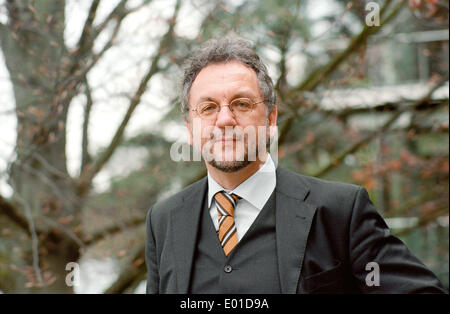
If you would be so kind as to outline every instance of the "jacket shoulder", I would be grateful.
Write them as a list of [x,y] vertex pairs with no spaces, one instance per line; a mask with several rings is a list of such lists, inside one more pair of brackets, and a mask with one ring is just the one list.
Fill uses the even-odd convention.
[[282,177],[286,180],[293,182],[299,182],[311,190],[320,190],[322,193],[327,191],[332,192],[336,190],[339,192],[353,192],[361,188],[360,186],[353,184],[336,181],[327,180],[305,175],[286,169],[278,166],[277,171],[279,171],[280,177]]
[[151,215],[152,219],[156,219],[162,216],[166,216],[170,211],[172,209],[180,206],[183,204],[185,197],[201,191],[206,180],[206,176],[198,181],[197,181],[190,185],[173,195],[164,199],[160,200],[151,207],[147,215]]
[[357,185],[348,183],[326,180],[301,174],[279,167],[279,178],[283,187],[283,189],[292,191],[294,188],[303,190],[305,194],[305,200],[309,203],[316,205],[319,207],[336,208],[352,208],[357,195],[363,188]]

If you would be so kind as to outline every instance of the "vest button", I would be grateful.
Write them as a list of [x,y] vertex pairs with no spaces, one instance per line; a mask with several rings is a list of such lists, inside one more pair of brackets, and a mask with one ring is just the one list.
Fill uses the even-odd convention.
[[228,265],[227,264],[224,268],[225,273],[231,273],[233,269],[232,270],[232,266]]

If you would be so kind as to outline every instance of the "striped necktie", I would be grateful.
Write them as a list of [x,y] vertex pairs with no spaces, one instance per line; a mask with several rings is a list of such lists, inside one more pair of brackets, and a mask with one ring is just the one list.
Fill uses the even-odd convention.
[[218,233],[219,240],[226,256],[228,256],[237,244],[237,235],[235,223],[234,218],[234,210],[238,200],[241,198],[234,194],[228,194],[222,191],[215,194],[214,197],[216,201],[216,205],[218,212],[218,219],[219,227],[217,231]]

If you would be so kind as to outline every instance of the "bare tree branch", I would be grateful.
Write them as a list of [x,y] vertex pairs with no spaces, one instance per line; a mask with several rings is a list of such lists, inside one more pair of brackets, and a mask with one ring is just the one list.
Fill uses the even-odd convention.
[[93,38],[95,38],[94,34],[99,35],[92,32],[93,24],[94,19],[95,19],[100,0],[93,0],[91,4],[87,18],[83,28],[83,30],[79,40],[77,44],[76,56],[82,55],[91,49],[94,41]]
[[427,225],[431,222],[435,221],[438,217],[443,216],[448,216],[448,204],[446,205],[440,206],[436,208],[432,211],[426,215],[422,216],[419,220],[415,225],[394,233],[397,237],[406,235],[407,234],[414,230],[420,229],[419,228]]
[[47,185],[58,198],[60,200],[65,204],[66,208],[70,210],[73,214],[75,211],[73,206],[74,200],[69,198],[58,185],[54,182],[53,178],[49,177],[47,173],[38,169],[32,167],[27,163],[23,163],[16,161],[15,165],[19,167],[23,172],[27,172],[33,175],[38,179],[44,184]]
[[[355,114],[370,113],[391,112],[399,110],[399,103],[391,102],[387,102],[371,107],[360,107],[352,108],[354,107],[347,108],[340,110],[319,110],[327,115],[338,117],[341,119],[345,119],[350,116]],[[425,101],[419,106],[414,108],[415,101],[411,100],[405,100],[401,101],[402,107],[406,107],[410,106],[414,111],[421,111],[433,109],[443,106],[448,105],[448,99],[430,99]]]
[[[372,27],[365,25],[362,31],[356,36],[352,40],[345,50],[344,50],[332,59],[329,63],[312,73],[297,87],[291,90],[284,98],[289,107],[293,107],[292,103],[298,102],[298,93],[307,90],[312,91],[332,73],[333,73],[342,62],[347,59],[349,55],[356,51],[359,47],[365,43],[368,37],[376,33],[399,13],[404,6],[405,0],[401,0],[394,9],[393,8],[387,17],[382,20],[379,27]],[[293,124],[293,119],[300,116],[296,112],[294,117],[289,117],[285,120],[280,129],[280,137],[278,142],[280,146],[285,141],[286,136]],[[385,12],[392,0],[387,0],[380,11],[380,15]],[[314,108],[309,109],[313,110]]]
[[[122,22],[125,17],[135,10],[126,10],[125,7],[127,0],[122,0],[115,8],[108,17],[108,18],[117,20],[113,33],[105,46],[100,53],[96,54],[92,51],[95,41],[103,30],[103,28],[95,27],[93,25],[97,10],[100,0],[95,0],[90,7],[88,17],[83,28],[83,31],[75,50],[72,53],[66,76],[64,80],[59,84],[58,91],[68,90],[72,91],[65,96],[66,104],[70,103],[70,101],[79,91],[79,82],[84,81],[87,74],[104,54],[113,44],[119,30]],[[108,24],[110,20],[108,20],[104,27]]]
[[7,26],[1,23],[0,22],[0,47],[2,46],[2,42],[1,38],[6,38]]
[[[287,60],[286,58],[289,47],[289,40],[291,37],[293,28],[292,25],[294,20],[297,19],[297,15],[293,14],[286,22],[287,26],[284,30],[284,32],[279,40],[279,45],[281,57],[279,62],[280,74],[277,81],[274,86],[274,87],[278,94],[278,97],[281,102],[286,104],[284,97],[287,80],[286,82],[287,71],[288,73],[287,66]],[[296,1],[296,8],[294,12],[298,12],[300,5],[300,1]],[[293,109],[289,107],[289,109]]]
[[[66,236],[61,236],[61,234],[57,234],[53,231],[48,232],[50,233],[45,233],[34,227],[36,226],[31,227],[29,223],[29,219],[24,218],[19,212],[16,208],[14,204],[8,201],[1,196],[0,197],[0,213],[7,217],[24,231],[30,236],[32,236],[31,230],[34,230],[37,236],[45,235],[57,241],[58,241],[62,238],[69,239],[73,240],[74,243],[81,248],[84,248],[86,245],[70,230],[58,223],[45,216],[41,216],[42,219],[54,229],[61,231]],[[21,204],[23,207],[24,205],[22,202]]]
[[[86,26],[89,30],[83,33],[77,47],[74,52],[72,52],[70,67],[68,71],[65,79],[58,88],[60,91],[65,90],[69,87],[72,92],[65,98],[69,100],[78,93],[78,88],[74,88],[82,81],[85,81],[86,75],[90,71],[100,58],[112,45],[120,28],[122,20],[127,15],[123,15],[118,19],[112,35],[100,53],[94,54],[92,50],[94,45],[95,40],[99,35],[101,31],[91,31],[92,26]],[[93,10],[92,6],[90,10]],[[87,21],[88,25],[89,17]]]
[[127,288],[129,288],[132,284],[136,282],[136,278],[141,278],[146,275],[145,254],[145,246],[143,243],[140,248],[135,255],[131,264],[125,269],[121,273],[118,278],[109,288],[105,290],[104,294],[117,294],[125,292]]
[[[86,245],[73,231],[61,224],[50,218],[45,216],[41,216],[40,218],[46,223],[51,226],[54,230],[58,230],[64,234],[66,239],[70,239],[70,242],[75,243],[77,247],[82,248],[80,249],[84,250]],[[53,230],[53,232],[52,237],[54,233],[54,231]]]
[[19,17],[19,11],[18,7],[14,2],[13,0],[7,0],[6,8],[7,8],[9,18],[13,21],[17,21]]
[[29,231],[29,234],[31,234],[32,246],[31,244],[32,249],[33,261],[32,266],[36,276],[39,285],[43,285],[43,281],[42,272],[39,265],[39,240],[37,231],[35,227],[34,220],[31,208],[27,201],[18,193],[18,189],[14,186],[14,182],[11,180],[15,192],[14,196],[17,201],[21,204],[25,211],[27,219]]
[[126,228],[131,228],[139,226],[145,223],[146,216],[143,217],[139,217],[133,218],[127,221],[120,222],[120,224],[116,224],[94,234],[95,235],[88,236],[84,238],[84,244],[88,246],[94,244],[103,239],[107,237],[121,232]]
[[[362,31],[356,36],[352,40],[345,50],[341,52],[331,60],[328,64],[312,73],[307,79],[296,88],[291,91],[294,93],[306,90],[313,90],[341,64],[351,54],[358,49],[361,45],[365,43],[368,37],[377,33],[383,26],[376,27],[365,25]],[[394,17],[395,17],[404,6],[405,1],[401,0],[388,16],[381,21],[379,25],[385,25]],[[391,0],[387,0],[380,12],[381,17],[391,2]]]
[[86,103],[84,110],[84,116],[82,130],[82,155],[81,153],[82,158],[81,162],[80,173],[82,172],[85,167],[91,160],[88,149],[89,138],[88,135],[88,131],[90,119],[90,115],[93,103],[90,87],[86,77],[84,83],[85,87]]
[[128,0],[121,0],[116,6],[104,20],[101,24],[96,27],[95,26],[95,32],[94,30],[95,35],[94,41],[99,35],[106,27],[112,20],[116,19],[117,21],[121,20],[130,13],[134,11],[135,10],[126,10],[125,7]]
[[1,196],[0,197],[0,214],[2,214],[9,218],[9,219],[22,229],[28,233],[28,235],[31,235],[28,224],[28,221],[19,213],[14,204],[13,204],[5,199]]
[[355,152],[360,148],[375,138],[381,133],[385,132],[397,119],[400,115],[407,111],[413,110],[423,105],[423,103],[428,102],[433,92],[438,88],[445,82],[446,82],[447,78],[442,78],[430,88],[426,95],[417,101],[411,106],[403,106],[403,109],[395,112],[393,114],[381,127],[380,130],[371,133],[360,140],[334,158],[332,160],[326,167],[311,176],[318,177],[322,177],[331,170],[340,165],[346,156]]
[[50,174],[56,177],[57,178],[64,178],[71,181],[72,179],[67,172],[65,172],[61,171],[52,165],[48,163],[48,161],[37,151],[33,151],[32,155],[34,156],[32,157],[39,161],[43,168]]
[[413,208],[425,203],[429,201],[435,200],[438,195],[438,194],[435,190],[431,190],[418,197],[414,197],[408,200],[400,207],[385,214],[385,218],[396,217],[401,216],[405,214],[410,210]]
[[[149,4],[149,1],[146,1],[132,9],[126,9],[126,5],[129,0],[121,0],[103,21],[103,22],[96,27],[93,26],[93,20],[95,17],[95,12],[98,4],[92,3],[89,15],[83,30],[83,33],[77,46],[79,50],[84,50],[88,51],[92,53],[92,48],[95,41],[98,37],[109,24],[111,21],[116,20],[117,23],[115,29],[114,33],[110,40],[114,38],[117,33],[121,23],[125,17],[134,12]],[[90,20],[91,12],[93,16]],[[81,48],[85,46],[85,50]]]
[[99,157],[91,164],[87,165],[80,177],[79,183],[80,191],[80,195],[83,195],[89,188],[93,178],[103,167],[110,158],[120,142],[126,127],[134,111],[139,104],[142,96],[147,89],[147,85],[149,81],[158,70],[158,62],[161,57],[168,47],[173,34],[173,32],[181,1],[178,0],[175,7],[173,15],[169,22],[169,26],[168,30],[160,40],[159,47],[156,54],[153,58],[151,65],[148,71],[141,81],[139,86],[130,103],[128,109],[111,142]]

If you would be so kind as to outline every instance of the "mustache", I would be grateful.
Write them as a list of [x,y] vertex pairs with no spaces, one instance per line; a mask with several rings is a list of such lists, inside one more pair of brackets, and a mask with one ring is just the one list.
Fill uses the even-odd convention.
[[229,140],[240,141],[244,139],[244,137],[242,136],[217,136],[211,135],[210,140],[214,142],[217,141],[225,140]]
[[216,128],[210,133],[209,138],[211,141],[230,140],[240,141],[244,140],[245,135],[242,131],[233,129],[224,131],[218,128]]

